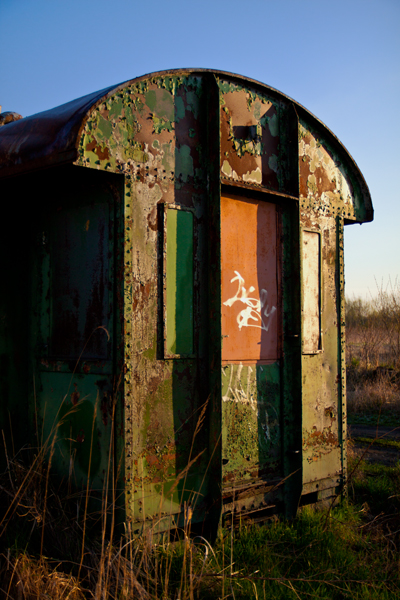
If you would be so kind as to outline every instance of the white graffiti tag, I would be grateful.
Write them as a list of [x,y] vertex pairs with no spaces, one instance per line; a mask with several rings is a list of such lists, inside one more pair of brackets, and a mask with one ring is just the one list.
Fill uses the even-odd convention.
[[[222,368],[222,376],[227,378],[227,371],[229,371],[229,382],[227,383],[226,392],[222,398],[224,402],[231,401],[248,405],[252,408],[252,410],[257,412],[256,383],[256,375],[251,366],[244,366],[240,363],[237,367],[234,365],[229,365]],[[242,378],[242,371],[244,368],[244,374]]]
[[[237,318],[239,329],[243,327],[256,327],[268,332],[272,315],[277,310],[274,305],[270,310],[267,301],[268,291],[262,288],[259,300],[248,296],[256,290],[252,285],[247,291],[244,285],[245,281],[239,272],[235,271],[235,277],[231,279],[231,283],[238,281],[238,289],[235,295],[222,304],[230,307],[236,302],[243,302],[247,307],[240,311]],[[249,323],[250,320],[256,323]]]

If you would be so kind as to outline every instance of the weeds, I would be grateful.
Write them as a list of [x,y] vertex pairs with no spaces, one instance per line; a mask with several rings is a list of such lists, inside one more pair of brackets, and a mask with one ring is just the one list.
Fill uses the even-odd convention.
[[[327,512],[304,508],[294,522],[276,521],[267,526],[243,526],[235,530],[221,530],[213,548],[201,537],[191,537],[190,518],[186,519],[180,542],[171,543],[148,532],[139,537],[133,536],[128,523],[124,532],[115,533],[109,522],[107,494],[103,494],[103,514],[90,513],[89,486],[84,492],[72,494],[67,485],[57,485],[49,475],[50,444],[47,450],[25,450],[16,455],[6,449],[7,468],[0,476],[0,598],[20,600],[55,598],[63,600],[137,600],[247,599],[251,598],[284,600],[314,598],[330,600],[392,599],[400,596],[398,560],[400,545],[400,466],[369,465],[363,461],[350,466],[349,501]],[[353,311],[353,329],[349,328],[348,380],[349,412],[352,418],[369,418],[373,424],[396,420],[400,415],[400,357],[387,342],[387,328],[378,320],[379,310],[350,304]],[[114,473],[108,473],[108,483],[112,490]],[[398,449],[399,442],[389,443],[384,444]],[[189,465],[198,458],[190,456]],[[393,314],[387,323],[395,323]],[[199,420],[199,428],[204,414],[204,408]],[[181,479],[186,478],[186,470],[181,473]]]
[[[0,478],[0,497],[3,513],[13,500],[12,485],[17,490],[21,481],[27,482],[12,513],[7,519],[2,540],[3,553],[0,557],[0,597],[17,599],[52,598],[74,600],[90,598],[97,600],[130,599],[151,600],[179,599],[184,600],[224,598],[246,599],[253,598],[295,599],[302,598],[337,599],[394,598],[400,590],[397,559],[399,520],[400,468],[379,468],[361,463],[350,486],[352,504],[346,503],[332,510],[327,517],[325,512],[304,508],[294,522],[277,521],[268,526],[248,526],[233,530],[221,530],[213,548],[201,537],[191,538],[189,528],[182,532],[182,540],[173,544],[160,538],[156,544],[150,532],[139,538],[132,536],[128,526],[123,535],[114,536],[104,529],[104,519],[96,522],[89,518],[83,539],[83,510],[77,510],[77,506],[85,504],[85,498],[78,495],[69,495],[65,489],[55,487],[52,479],[47,479],[47,467],[32,456],[33,473],[26,460],[9,458],[7,469]],[[44,553],[40,552],[42,537]]]
[[346,300],[346,325],[347,347],[347,363],[356,366],[360,366],[366,369],[373,369],[379,365],[400,370],[400,282],[396,279],[393,284],[390,279],[385,287],[377,284],[376,296],[368,300],[356,298]]
[[382,447],[389,448],[393,448],[400,451],[400,441],[391,440],[383,438],[377,438],[373,439],[365,437],[357,437],[353,438],[353,442],[360,444],[372,445]]
[[346,313],[346,332],[347,392],[348,414],[351,422],[361,422],[363,415],[374,416],[372,420],[390,424],[400,419],[400,285],[397,279],[393,285],[390,281],[386,287],[377,287],[377,296],[368,301],[359,298],[347,300]]
[[347,371],[347,395],[348,413],[350,417],[360,414],[370,414],[378,416],[389,412],[393,420],[400,417],[400,393],[399,382],[393,382],[390,376],[369,371],[350,367]]

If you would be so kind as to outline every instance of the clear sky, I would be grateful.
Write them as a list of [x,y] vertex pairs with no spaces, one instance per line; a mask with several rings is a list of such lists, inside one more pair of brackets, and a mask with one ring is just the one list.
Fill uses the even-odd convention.
[[302,104],[326,124],[339,138],[357,162],[370,188],[375,211],[375,221],[370,224],[347,226],[345,236],[346,296],[375,294],[377,286],[400,277],[400,204],[398,179],[400,172],[400,0],[339,0],[332,2],[321,0],[152,0],[0,0],[0,102],[3,111],[12,110],[26,116],[45,110],[86,94],[153,71],[186,67],[214,68],[241,74],[258,80],[280,90]]

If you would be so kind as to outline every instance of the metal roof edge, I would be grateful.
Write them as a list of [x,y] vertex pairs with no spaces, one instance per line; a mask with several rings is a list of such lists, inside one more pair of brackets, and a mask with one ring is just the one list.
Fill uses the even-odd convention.
[[[36,145],[27,143],[30,135],[34,135],[36,124],[49,120],[62,121],[55,140],[48,144],[43,144],[43,135],[39,136],[37,147],[49,150],[48,154],[61,153],[65,156],[65,152],[77,147],[81,133],[91,112],[106,99],[128,86],[141,81],[163,77],[182,75],[210,74],[220,78],[228,78],[241,84],[250,85],[265,91],[275,97],[291,103],[295,106],[298,115],[311,121],[311,125],[317,130],[322,131],[327,135],[328,140],[339,153],[346,158],[358,180],[364,199],[367,216],[366,220],[372,220],[373,216],[372,201],[368,186],[362,173],[353,157],[332,131],[317,117],[297,101],[276,89],[260,81],[237,74],[220,70],[199,68],[179,68],[148,73],[78,98],[49,110],[29,116],[4,126],[0,128],[0,178],[3,174],[12,175],[15,167],[16,173],[21,171],[21,163],[24,158],[24,148],[27,155]],[[11,133],[15,138],[15,131],[20,133],[20,143],[12,142],[9,157],[18,156],[19,160],[11,164],[2,164],[1,151],[6,152],[7,138]],[[37,162],[38,157],[33,161],[32,157],[25,156],[26,170],[30,170],[28,162]],[[72,126],[67,129],[67,124],[72,122]],[[43,157],[48,155],[43,151]]]

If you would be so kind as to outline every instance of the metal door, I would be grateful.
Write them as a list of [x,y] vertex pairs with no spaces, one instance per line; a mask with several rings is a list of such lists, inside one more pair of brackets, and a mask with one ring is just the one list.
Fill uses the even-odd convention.
[[[221,198],[221,290],[222,348],[222,394],[223,406],[222,441],[224,504],[225,512],[238,511],[254,514],[273,502],[282,477],[281,420],[281,333],[282,329],[281,288],[281,244],[279,211],[274,203],[227,195]],[[272,494],[267,498],[268,490]]]
[[37,252],[34,307],[37,319],[33,337],[36,352],[34,416],[38,434],[38,443],[47,447],[55,471],[74,486],[85,487],[89,476],[92,486],[101,492],[109,473],[112,450],[110,446],[111,425],[113,418],[112,370],[113,308],[113,200],[111,192],[99,186],[87,189],[69,182],[55,200],[51,198],[37,235]]

